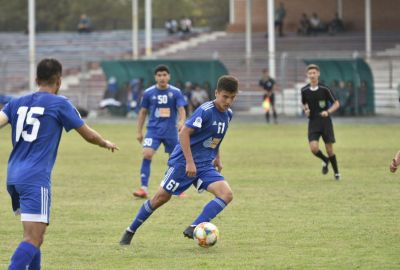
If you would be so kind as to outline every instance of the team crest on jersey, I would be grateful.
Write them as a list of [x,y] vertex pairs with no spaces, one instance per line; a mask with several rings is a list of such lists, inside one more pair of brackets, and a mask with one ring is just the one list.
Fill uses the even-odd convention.
[[325,108],[326,106],[326,101],[324,100],[320,100],[319,103],[320,108]]
[[193,123],[193,126],[200,128],[202,127],[202,118],[201,117],[197,117]]
[[172,98],[173,97],[173,93],[171,92],[169,92],[168,95],[169,98]]

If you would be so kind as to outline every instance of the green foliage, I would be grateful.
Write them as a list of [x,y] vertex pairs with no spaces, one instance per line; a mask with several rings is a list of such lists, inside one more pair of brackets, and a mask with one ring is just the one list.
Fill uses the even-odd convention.
[[[131,14],[131,0],[87,0],[83,1],[77,0],[36,0],[36,9],[37,31],[75,31],[81,14],[84,13],[88,15],[96,30],[129,29],[132,23]],[[228,19],[228,7],[229,1],[225,0],[221,1],[207,0],[192,1],[190,0],[153,0],[153,19],[154,27],[163,28],[165,20],[169,18],[179,19],[184,16],[188,16],[193,19],[196,26],[219,28],[224,27]],[[27,29],[28,0],[0,0],[0,31],[20,31]],[[144,1],[139,1],[139,11],[140,25],[144,26]]]
[[[143,202],[132,197],[131,193],[139,184],[139,171],[141,160],[141,146],[134,140],[136,127],[132,124],[93,125],[104,136],[118,143],[120,151],[114,154],[84,142],[75,131],[63,135],[53,176],[53,194],[51,220],[42,250],[43,269],[86,269],[297,269],[400,269],[400,238],[398,222],[400,218],[400,187],[399,174],[389,174],[388,164],[398,148],[399,128],[394,125],[335,125],[337,140],[335,149],[343,178],[339,183],[334,180],[331,172],[326,176],[321,175],[321,162],[310,153],[307,142],[305,125],[268,125],[239,123],[234,119],[222,145],[223,173],[234,191],[234,200],[213,222],[219,227],[221,239],[216,246],[208,249],[201,248],[182,236],[183,229],[194,219],[211,196],[207,194],[198,194],[191,188],[186,199],[173,198],[168,204],[157,210],[135,235],[131,246],[122,248],[118,244],[120,237]],[[6,269],[12,252],[21,239],[21,226],[18,218],[13,217],[8,194],[2,180],[0,192],[0,269]],[[150,191],[153,195],[165,171],[167,157],[160,148],[153,161]],[[6,162],[10,148],[10,129],[6,127],[0,131],[0,180],[5,178]]]

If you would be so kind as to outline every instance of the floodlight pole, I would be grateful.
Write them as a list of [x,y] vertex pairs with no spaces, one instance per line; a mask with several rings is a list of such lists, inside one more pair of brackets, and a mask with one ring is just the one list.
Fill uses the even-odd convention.
[[275,79],[276,77],[276,72],[275,51],[275,27],[274,6],[274,0],[268,0],[268,46],[269,56],[268,54],[269,62],[269,73],[271,77]]
[[371,0],[365,0],[365,30],[366,48],[366,57],[368,61],[371,57],[372,44],[371,37]]
[[231,25],[235,23],[235,0],[229,0],[229,22]]
[[138,0],[132,0],[132,57],[134,60],[138,59]]
[[146,56],[151,56],[152,54],[152,0],[145,0],[145,44]]
[[28,21],[29,43],[29,91],[34,91],[36,86],[35,79],[35,0],[28,0]]
[[249,58],[251,57],[252,51],[252,42],[251,38],[252,34],[252,18],[251,14],[252,10],[252,0],[247,0],[246,3],[246,23],[245,27],[246,27],[245,33],[246,37],[246,57]]

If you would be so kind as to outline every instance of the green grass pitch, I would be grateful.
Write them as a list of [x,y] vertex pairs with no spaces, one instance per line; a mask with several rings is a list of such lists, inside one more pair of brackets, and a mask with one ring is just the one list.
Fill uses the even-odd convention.
[[[136,128],[134,124],[98,124],[92,126],[120,146],[120,151],[113,154],[83,141],[76,132],[63,135],[53,175],[51,220],[42,249],[42,269],[219,269],[400,269],[400,174],[389,174],[389,162],[399,148],[400,128],[395,125],[335,125],[337,142],[335,148],[343,180],[336,182],[331,171],[326,177],[321,174],[321,162],[310,154],[306,138],[306,124],[269,126],[261,124],[247,124],[233,121],[221,148],[221,154],[224,167],[223,173],[234,191],[234,200],[213,222],[220,230],[221,239],[214,247],[207,249],[201,248],[182,236],[183,229],[198,215],[204,204],[212,198],[209,194],[197,194],[192,188],[188,192],[189,197],[185,199],[173,198],[168,204],[156,211],[138,231],[129,247],[119,247],[118,242],[124,229],[128,226],[143,201],[134,199],[130,193],[139,185],[139,171],[141,160],[141,147],[135,140]],[[22,238],[22,230],[19,218],[13,216],[9,197],[5,187],[6,164],[11,147],[9,126],[0,131],[1,188],[0,193],[0,269],[6,269],[11,255]],[[154,195],[164,174],[167,157],[162,150],[157,153],[152,164],[150,191]]]

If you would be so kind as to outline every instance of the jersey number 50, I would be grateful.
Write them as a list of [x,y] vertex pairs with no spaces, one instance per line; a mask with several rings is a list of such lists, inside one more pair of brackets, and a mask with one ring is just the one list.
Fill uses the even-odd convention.
[[[36,140],[38,132],[40,125],[40,121],[32,115],[35,115],[33,114],[39,115],[43,115],[44,111],[44,107],[33,107],[29,109],[29,108],[25,106],[20,106],[17,112],[18,116],[16,128],[16,142],[18,142],[21,136],[24,140],[28,142],[32,142]],[[28,131],[23,130],[24,124],[29,125],[33,126],[32,127],[31,133],[26,132]]]

